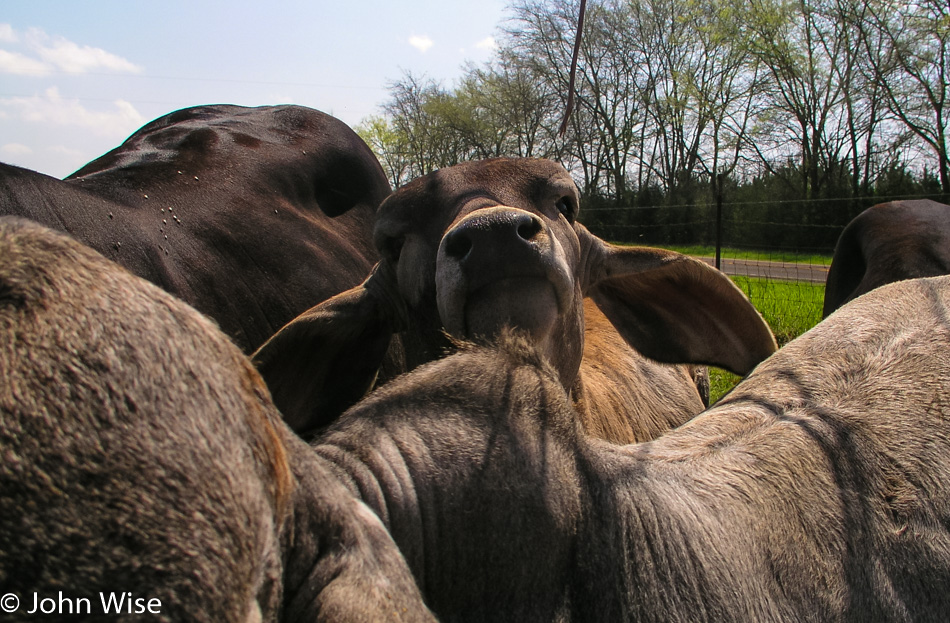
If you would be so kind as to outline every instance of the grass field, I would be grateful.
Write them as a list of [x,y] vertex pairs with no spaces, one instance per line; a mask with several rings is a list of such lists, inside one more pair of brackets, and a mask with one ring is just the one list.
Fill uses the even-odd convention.
[[[811,328],[820,321],[824,294],[824,284],[816,284],[801,282],[790,282],[733,276],[733,280],[747,295],[766,321],[770,325],[780,347]],[[711,392],[710,401],[714,402],[720,398],[738,382],[739,377],[723,370],[710,368]]]
[[[772,329],[780,347],[820,322],[824,295],[824,284],[763,279],[738,276],[732,276],[733,281],[744,291]],[[779,262],[804,263],[830,265],[832,254],[814,254],[778,251],[759,251],[726,247],[720,250],[722,258]],[[734,386],[741,378],[722,369],[710,368],[711,391],[710,400],[714,403]],[[715,255],[715,247],[698,245],[688,246],[667,246],[662,247],[693,256],[711,257]]]
[[[727,247],[721,249],[721,258],[750,260],[830,265],[832,257],[830,254],[814,254],[780,251],[760,251]],[[715,247],[698,245],[688,246],[664,246],[662,248],[678,251],[684,254],[694,256],[715,257]]]

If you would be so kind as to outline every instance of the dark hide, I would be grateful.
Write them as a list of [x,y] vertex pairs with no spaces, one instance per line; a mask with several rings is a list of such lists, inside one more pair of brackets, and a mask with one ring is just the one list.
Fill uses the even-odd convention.
[[212,317],[245,352],[252,352],[285,323],[315,304],[360,283],[378,257],[371,241],[375,209],[391,189],[376,158],[359,137],[342,122],[315,110],[294,106],[249,108],[221,105],[183,109],[147,124],[116,149],[90,163],[64,181],[8,165],[0,165],[0,213],[23,216],[65,232]]
[[377,517],[334,479],[328,466],[286,428],[249,360],[208,320],[183,303],[64,236],[19,218],[0,217],[0,594],[19,596],[21,609],[3,620],[26,621],[45,617],[27,615],[35,598],[89,599],[88,620],[116,620],[103,612],[99,593],[130,593],[136,598],[160,600],[160,616],[144,615],[148,620],[214,622],[431,620],[405,564]]
[[583,434],[556,372],[524,341],[473,349],[428,365],[374,392],[334,424],[315,447],[385,522],[410,565],[429,605],[443,621],[947,621],[950,613],[950,277],[892,284],[859,298],[768,359],[713,408],[653,442],[619,447]]
[[393,334],[399,335],[408,370],[438,358],[453,350],[448,334],[457,339],[490,339],[508,325],[524,331],[554,366],[563,386],[569,389],[586,430],[616,441],[647,440],[697,414],[705,406],[689,367],[672,363],[713,364],[744,374],[777,348],[770,330],[742,292],[724,274],[681,254],[657,249],[613,246],[599,239],[577,222],[578,192],[568,172],[552,161],[525,159],[496,159],[463,164],[432,173],[400,188],[381,205],[374,237],[384,259],[362,285],[311,309],[279,331],[253,357],[282,413],[295,431],[308,432],[325,426],[371,387]]
[[885,284],[905,279],[950,274],[950,206],[928,200],[911,200],[882,203],[867,209],[850,222],[839,238],[826,282],[823,315],[827,316],[846,302]]

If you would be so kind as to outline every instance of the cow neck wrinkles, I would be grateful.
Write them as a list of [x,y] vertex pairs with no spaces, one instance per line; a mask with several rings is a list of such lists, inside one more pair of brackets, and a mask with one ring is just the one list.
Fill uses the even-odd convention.
[[[729,587],[735,582],[731,575],[745,573],[748,561],[736,558],[736,551],[729,546],[736,538],[748,538],[734,533],[742,525],[733,521],[728,512],[706,503],[689,484],[689,466],[684,463],[664,463],[651,456],[652,443],[621,446],[586,437],[579,444],[579,470],[589,502],[585,508],[598,510],[583,515],[579,533],[578,568],[584,570],[586,578],[577,580],[589,586],[603,586],[595,593],[618,596],[618,601],[590,606],[600,613],[596,617],[578,616],[582,620],[654,620],[659,612],[676,612],[689,603],[693,620],[766,620],[770,611],[763,607],[772,598],[764,593],[758,607],[746,617],[733,610],[742,600],[731,601],[722,591],[708,590],[712,586]],[[598,559],[598,552],[619,551],[626,565]]]
[[[419,574],[424,561],[426,525],[423,509],[425,504],[420,498],[413,477],[413,453],[423,448],[404,439],[407,430],[412,437],[411,426],[407,421],[391,421],[378,412],[375,417],[368,420],[359,420],[354,427],[348,427],[346,415],[313,445],[315,452],[333,466],[333,470],[348,489],[377,515],[400,547],[411,569],[416,573],[420,588],[424,588],[424,577]],[[387,394],[386,387],[378,391]]]

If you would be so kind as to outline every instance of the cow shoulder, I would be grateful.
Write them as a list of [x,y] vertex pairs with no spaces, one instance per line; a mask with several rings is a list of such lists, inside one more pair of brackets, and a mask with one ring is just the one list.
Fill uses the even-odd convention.
[[692,376],[690,366],[659,363],[643,356],[619,337],[616,329],[593,302],[589,300],[585,302],[585,336],[584,355],[578,377],[570,392],[585,431],[592,436],[620,443],[630,443],[652,439],[688,420],[704,408],[704,399]]

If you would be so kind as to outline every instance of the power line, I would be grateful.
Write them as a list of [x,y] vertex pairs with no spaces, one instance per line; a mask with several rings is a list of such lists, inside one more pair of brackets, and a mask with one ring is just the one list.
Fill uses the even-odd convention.
[[69,77],[88,76],[103,77],[119,79],[152,80],[221,83],[269,86],[289,86],[363,90],[373,90],[386,91],[386,86],[371,86],[347,84],[332,84],[309,82],[297,82],[275,81],[252,80],[232,78],[219,78],[153,75],[143,74],[125,74],[94,72],[75,73],[59,71],[51,71],[46,73],[42,77],[51,76],[65,76]]
[[[826,198],[796,199],[757,200],[753,201],[725,201],[724,205],[732,207],[739,206],[797,204],[806,204],[851,201],[859,202],[864,201],[882,202],[899,200],[930,199],[936,196],[941,197],[948,197],[943,193],[913,194],[869,196],[840,197]],[[712,203],[694,203],[690,204],[672,204],[641,206],[588,207],[582,207],[583,213],[626,211],[693,208],[710,207]]]

